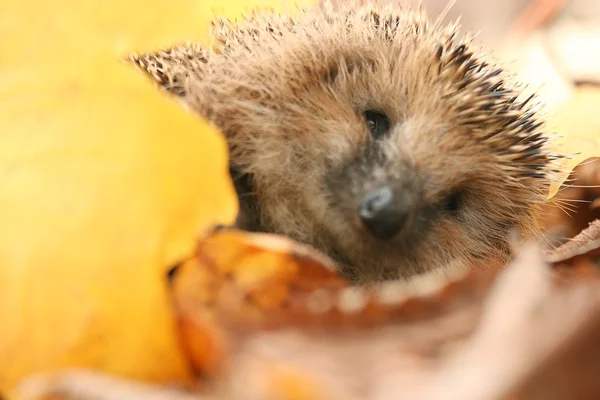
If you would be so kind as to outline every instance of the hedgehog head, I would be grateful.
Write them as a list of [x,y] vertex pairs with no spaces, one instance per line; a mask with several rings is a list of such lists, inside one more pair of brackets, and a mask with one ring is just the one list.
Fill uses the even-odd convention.
[[556,155],[549,152],[550,136],[544,133],[533,96],[525,96],[504,71],[473,49],[472,38],[459,36],[456,24],[429,23],[422,10],[369,6],[309,10],[290,16],[265,11],[252,13],[239,23],[218,19],[213,26],[213,43],[205,46],[190,43],[159,52],[132,56],[132,60],[171,94],[222,130],[229,144],[231,169],[235,171],[242,208],[253,215],[254,229],[284,234],[318,248],[337,259],[347,275],[363,282],[407,276],[437,268],[463,266],[484,258],[508,256],[508,234],[514,227],[524,233],[532,232],[531,211],[545,200]]

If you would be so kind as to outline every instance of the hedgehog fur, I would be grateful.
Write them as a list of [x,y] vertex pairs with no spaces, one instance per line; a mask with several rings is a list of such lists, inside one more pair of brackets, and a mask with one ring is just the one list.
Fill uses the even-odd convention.
[[[525,238],[535,233],[532,212],[545,201],[559,155],[550,152],[551,135],[545,132],[534,95],[527,95],[511,77],[474,46],[472,37],[459,35],[457,23],[429,22],[424,10],[372,3],[364,5],[326,6],[289,14],[265,10],[252,12],[240,21],[215,19],[211,44],[187,43],[162,51],[132,56],[130,60],[188,107],[216,125],[224,133],[230,148],[230,164],[249,229],[283,234],[318,248],[337,260],[343,273],[359,282],[406,277],[427,271],[458,268],[490,258],[506,259],[510,256],[509,234],[515,227]],[[403,212],[402,230],[384,241],[367,230],[358,212],[366,196],[381,187],[389,187]],[[376,115],[386,132],[375,135],[367,116]]]

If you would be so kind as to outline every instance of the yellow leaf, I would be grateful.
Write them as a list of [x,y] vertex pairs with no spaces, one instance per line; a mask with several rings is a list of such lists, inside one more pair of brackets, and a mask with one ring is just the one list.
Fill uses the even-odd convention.
[[[134,378],[157,381],[186,381],[191,374],[175,333],[175,324],[166,290],[165,273],[170,264],[191,252],[196,237],[212,224],[233,222],[237,203],[227,173],[227,159],[225,141],[209,126],[187,113],[152,86],[132,68],[119,60],[132,51],[189,39],[204,39],[211,3],[194,0],[165,1],[74,1],[4,0],[0,6],[0,96],[0,298],[0,391],[7,390],[25,375],[70,366],[90,367]],[[226,13],[239,13],[252,3],[248,1],[228,2]]]
[[214,222],[231,222],[235,212],[235,200],[227,176],[225,145],[215,132],[182,112],[175,104],[162,99],[125,67],[106,60],[100,64],[98,87],[78,81],[65,81],[63,87],[19,95],[15,106],[1,107],[0,118],[7,129],[1,137],[0,246],[1,263],[0,318],[3,327],[0,333],[0,376],[4,387],[32,370],[81,364],[104,368],[112,372],[152,379],[179,379],[185,376],[186,364],[179,351],[165,288],[165,268],[192,250],[196,236]]
[[[582,87],[574,92],[573,96],[550,115],[548,126],[563,137],[556,143],[561,152],[574,155],[563,166],[565,170],[564,179],[568,174],[575,166],[589,157],[600,156],[600,116],[598,112],[600,108],[600,89],[592,87]],[[562,183],[562,179],[553,186],[550,194],[554,195]]]

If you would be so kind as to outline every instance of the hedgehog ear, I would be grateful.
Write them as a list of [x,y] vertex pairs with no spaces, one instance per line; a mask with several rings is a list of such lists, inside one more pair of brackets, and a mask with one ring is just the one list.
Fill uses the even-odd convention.
[[208,53],[206,49],[197,44],[187,43],[187,44],[176,46],[162,51],[137,54],[131,54],[128,59],[131,62],[165,90],[174,95],[180,97],[187,95],[189,80],[202,80],[208,59]]

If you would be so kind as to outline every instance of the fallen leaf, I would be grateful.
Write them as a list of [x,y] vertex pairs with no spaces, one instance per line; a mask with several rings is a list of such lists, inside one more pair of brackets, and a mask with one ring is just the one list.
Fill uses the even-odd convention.
[[[186,38],[202,38],[208,23],[210,2],[182,1],[175,4],[156,2],[48,2],[8,0],[0,4],[0,55],[0,118],[3,127],[0,142],[0,221],[0,321],[0,390],[5,390],[29,373],[81,365],[136,378],[159,381],[183,381],[191,379],[191,371],[181,351],[175,331],[175,322],[167,295],[165,274],[168,267],[192,251],[197,237],[212,224],[233,222],[237,204],[228,175],[225,142],[216,132],[157,91],[132,68],[119,60],[135,49]],[[226,8],[228,13],[241,12],[247,2],[229,2]]]
[[590,222],[589,226],[580,233],[562,245],[550,251],[547,256],[547,261],[555,263],[563,263],[563,264],[576,257],[588,255],[593,256],[590,252],[593,252],[600,247],[600,219]]
[[[548,113],[548,129],[558,133],[561,137],[556,143],[556,147],[565,154],[571,155],[570,159],[562,165],[565,171],[564,177],[578,165],[588,158],[600,156],[600,117],[597,111],[600,106],[600,89],[593,86],[582,86],[577,89],[568,101]],[[564,180],[557,180],[551,190],[551,196],[557,192]]]
[[278,311],[289,312],[299,292],[342,288],[349,285],[336,273],[332,261],[308,247],[299,245],[287,238],[265,234],[248,234],[235,230],[227,230],[214,233],[199,243],[195,256],[180,265],[172,275],[172,293],[183,345],[197,374],[204,376],[215,377],[220,373],[232,350],[230,330],[233,326],[243,329],[254,329],[258,326],[264,326],[269,312]]
[[[420,293],[407,294],[401,290],[387,291],[389,283],[361,289],[363,296],[369,289],[385,313],[376,323],[361,323],[372,309],[367,301],[351,301],[354,307],[347,307],[349,287],[330,286],[330,308],[303,308],[306,319],[286,318],[273,325],[268,320],[287,302],[266,309],[252,302],[249,294],[262,288],[270,290],[278,284],[290,286],[303,269],[291,270],[287,259],[293,252],[293,242],[260,235],[251,240],[235,231],[212,235],[199,246],[194,262],[186,261],[174,274],[174,298],[183,319],[212,314],[210,324],[219,325],[230,345],[221,369],[211,376],[203,390],[192,393],[200,400],[238,398],[249,400],[311,399],[384,400],[400,398],[426,400],[455,398],[477,400],[598,398],[600,386],[593,372],[599,368],[600,350],[596,339],[600,331],[600,276],[597,265],[585,256],[571,266],[547,263],[540,248],[530,244],[519,249],[516,257],[507,269],[488,269],[488,275],[478,268],[450,283],[432,282],[424,275],[409,288],[421,287]],[[91,400],[135,400],[154,396],[174,400],[188,399],[190,392],[172,390],[167,393],[164,386],[148,386],[87,371],[70,371],[57,376],[43,376],[23,382],[14,398],[22,400],[40,399],[48,393],[59,393],[66,399]],[[235,275],[243,269],[255,269],[246,259],[274,250],[285,264],[278,267],[267,265],[269,272],[248,285],[236,283]],[[213,302],[193,303],[195,291],[186,286],[192,275],[204,270],[215,276],[223,274],[217,285],[219,294]],[[352,324],[341,324],[339,319],[330,321],[334,309],[341,310]],[[305,303],[320,289],[310,288],[299,297]],[[199,290],[209,281],[204,278],[192,281]],[[318,271],[328,272],[327,266],[316,263]],[[245,250],[232,255],[230,248],[241,248]],[[228,242],[239,245],[218,247]],[[238,318],[243,324],[230,324]],[[248,320],[260,322],[248,325]],[[193,335],[186,340],[198,340]]]
[[543,207],[537,218],[546,235],[552,240],[553,244],[558,245],[575,236],[587,227],[590,222],[600,218],[600,158],[593,157],[583,161],[575,167],[554,197]]
[[[565,354],[572,357],[573,337],[591,338],[599,333],[600,309],[600,276],[590,279],[557,279],[544,261],[540,249],[535,246],[529,246],[521,250],[511,266],[500,274],[484,297],[473,296],[466,303],[454,303],[452,298],[446,299],[457,306],[434,317],[426,312],[414,319],[406,320],[402,314],[408,310],[402,302],[395,304],[396,313],[390,313],[385,323],[356,330],[306,330],[292,324],[285,329],[274,331],[259,331],[246,338],[235,355],[233,366],[226,378],[229,390],[223,397],[254,399],[274,398],[266,395],[264,382],[272,378],[271,366],[296,370],[298,376],[326,389],[330,399],[445,399],[449,398],[472,399],[538,398],[548,384],[539,376],[549,370],[567,372],[557,360]],[[553,398],[568,399],[569,381],[557,380],[552,382],[557,394]],[[442,303],[431,300],[439,297],[439,290],[428,298],[413,299],[440,308]],[[586,392],[599,394],[600,386],[587,381]],[[458,294],[467,292],[466,287],[478,287],[476,279],[470,286],[462,280],[463,288]],[[570,360],[580,367],[583,358]],[[589,372],[598,367],[597,361],[590,366]]]

